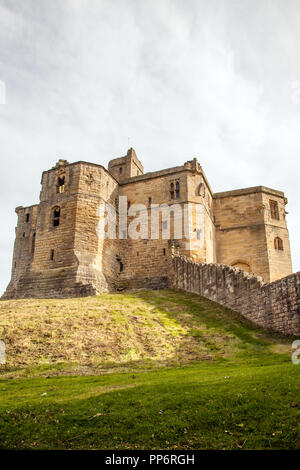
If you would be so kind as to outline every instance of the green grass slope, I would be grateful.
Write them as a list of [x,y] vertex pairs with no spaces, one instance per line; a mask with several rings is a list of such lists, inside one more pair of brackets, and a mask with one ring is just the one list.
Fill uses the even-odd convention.
[[7,363],[0,371],[0,448],[65,449],[299,449],[299,377],[300,367],[291,363],[291,339],[259,328],[228,309],[195,295],[173,290],[165,290],[103,295],[81,299],[49,300],[16,300],[0,302],[0,339],[5,340],[7,351]]

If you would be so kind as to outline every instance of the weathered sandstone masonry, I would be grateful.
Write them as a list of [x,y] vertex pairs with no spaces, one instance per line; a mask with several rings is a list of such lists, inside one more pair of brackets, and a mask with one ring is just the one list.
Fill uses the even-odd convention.
[[174,276],[173,281],[173,286],[194,293],[198,294],[232,309],[259,325],[285,334],[300,335],[300,272],[264,285],[261,278],[247,273],[241,269],[219,264],[206,264],[192,261],[184,256],[173,256],[173,263]]
[[[292,274],[291,256],[286,216],[287,199],[282,191],[261,186],[216,193],[211,188],[201,165],[195,157],[179,166],[146,173],[134,150],[130,148],[126,155],[109,161],[107,170],[100,164],[81,161],[71,163],[62,159],[42,174],[39,203],[28,207],[18,206],[16,212],[18,217],[15,240],[11,280],[2,298],[51,297],[69,297],[90,295],[127,288],[164,288],[170,285],[172,278],[172,254],[181,255],[200,263],[217,263],[231,266],[263,278],[267,284]],[[120,214],[120,196],[127,207],[127,228],[118,222],[118,216],[114,224],[118,236],[99,238],[97,230],[101,217],[98,211],[99,207],[108,204],[114,208],[116,215]],[[146,232],[137,237],[130,236],[130,228],[141,214],[148,222]],[[187,206],[197,207],[203,216],[201,224],[197,224],[195,213],[182,217]],[[156,235],[152,233],[152,207],[159,207]],[[181,226],[183,237],[176,234],[175,225]],[[186,224],[190,230],[185,231]]]

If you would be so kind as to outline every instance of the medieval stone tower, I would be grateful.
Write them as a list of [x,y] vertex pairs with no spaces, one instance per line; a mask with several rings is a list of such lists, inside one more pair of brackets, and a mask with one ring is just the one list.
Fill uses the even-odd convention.
[[[52,168],[42,173],[40,200],[39,204],[27,207],[17,207],[18,222],[16,230],[11,280],[3,298],[34,297],[60,297],[87,295],[128,287],[144,287],[153,288],[169,286],[172,253],[183,254],[193,260],[205,263],[219,263],[235,267],[262,277],[265,282],[275,281],[292,273],[292,268],[285,207],[287,202],[283,192],[261,186],[219,193],[213,193],[197,158],[180,166],[146,174],[134,150],[130,149],[126,156],[111,160],[107,169],[100,165],[81,161],[73,163],[61,160]],[[150,221],[150,210],[153,205],[170,206],[175,203],[181,207],[189,203],[201,206],[203,215],[203,241],[201,248],[197,248],[190,238],[174,239],[174,224],[160,217],[158,236],[130,239],[125,232],[121,237],[102,239],[97,236],[97,228],[99,221],[98,208],[100,203],[108,203],[119,211],[119,196],[126,196],[128,209],[136,204],[142,204]],[[168,238],[161,235],[168,227],[170,231]],[[128,223],[134,217],[128,212]]]

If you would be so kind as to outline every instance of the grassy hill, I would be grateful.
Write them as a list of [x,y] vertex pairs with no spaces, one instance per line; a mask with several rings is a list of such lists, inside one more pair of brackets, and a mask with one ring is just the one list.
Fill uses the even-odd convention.
[[259,328],[232,311],[198,296],[178,291],[166,290],[103,295],[81,299],[45,300],[13,300],[0,302],[0,338],[6,342],[7,363],[0,371],[0,448],[105,449],[204,449],[299,448],[299,367],[291,363],[291,339]]

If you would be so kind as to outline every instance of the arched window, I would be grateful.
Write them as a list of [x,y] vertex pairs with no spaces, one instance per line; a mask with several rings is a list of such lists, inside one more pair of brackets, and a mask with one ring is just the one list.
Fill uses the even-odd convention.
[[60,222],[60,206],[59,208],[58,206],[53,209],[53,226],[55,227],[59,226]]
[[281,238],[277,237],[274,240],[274,246],[276,250],[281,250],[282,252],[283,248],[283,242]]
[[175,197],[174,187],[174,183],[171,183],[170,186],[170,196],[173,201]]
[[57,184],[57,193],[63,193],[65,190],[65,176],[60,176],[62,177],[58,177]]
[[242,270],[247,272],[251,272],[251,270],[249,262],[244,260],[237,260],[230,265],[233,267],[238,268]]
[[176,183],[176,198],[180,198],[180,185],[178,181]]

